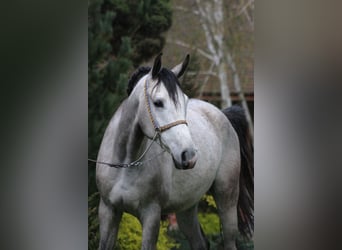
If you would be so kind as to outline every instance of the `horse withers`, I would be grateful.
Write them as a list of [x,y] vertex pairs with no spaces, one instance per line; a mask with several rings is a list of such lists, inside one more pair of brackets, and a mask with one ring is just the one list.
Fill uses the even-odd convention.
[[142,225],[142,249],[156,250],[161,214],[175,212],[180,230],[186,235],[192,249],[208,249],[208,244],[197,217],[197,205],[203,195],[210,191],[216,202],[221,223],[225,249],[236,249],[235,240],[239,229],[244,234],[251,233],[253,221],[253,168],[252,149],[247,127],[242,127],[247,121],[239,108],[232,108],[222,111],[210,104],[196,99],[190,99],[182,92],[178,78],[182,76],[189,62],[189,56],[180,64],[170,70],[161,67],[161,53],[154,61],[153,68],[141,67],[132,76],[128,85],[128,96],[122,103],[112,118],[105,132],[97,158],[96,175],[97,185],[101,197],[99,206],[100,238],[99,250],[112,249],[115,244],[120,222],[123,212],[127,212],[137,217]]

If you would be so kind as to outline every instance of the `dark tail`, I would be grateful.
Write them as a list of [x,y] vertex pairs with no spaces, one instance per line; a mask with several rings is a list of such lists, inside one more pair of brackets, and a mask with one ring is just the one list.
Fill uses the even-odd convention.
[[249,130],[248,124],[246,119],[244,110],[239,106],[234,106],[230,107],[223,110],[222,111],[228,118],[237,133],[239,139],[240,145],[241,160],[240,183],[240,190],[238,204],[238,224],[239,230],[241,234],[248,237],[252,237],[254,229],[254,151],[252,139]]

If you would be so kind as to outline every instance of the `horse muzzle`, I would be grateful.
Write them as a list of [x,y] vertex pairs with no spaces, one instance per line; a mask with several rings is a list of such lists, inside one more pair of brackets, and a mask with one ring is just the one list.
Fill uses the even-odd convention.
[[197,154],[196,150],[192,149],[185,149],[181,154],[180,160],[175,159],[175,157],[173,157],[173,158],[175,165],[176,168],[179,169],[185,170],[194,168],[195,165],[197,161]]

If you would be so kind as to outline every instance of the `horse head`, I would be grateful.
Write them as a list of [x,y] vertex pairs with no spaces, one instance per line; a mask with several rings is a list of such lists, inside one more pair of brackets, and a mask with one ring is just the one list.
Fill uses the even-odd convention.
[[165,148],[172,156],[174,162],[177,169],[190,169],[194,167],[197,159],[197,154],[186,119],[188,97],[182,92],[178,78],[183,75],[189,62],[189,55],[187,55],[184,61],[170,70],[161,67],[161,54],[155,58],[153,66],[147,75],[140,80],[143,87],[143,92],[140,96],[138,117],[140,126],[143,132],[148,138],[153,138],[155,134],[159,136],[161,146]]

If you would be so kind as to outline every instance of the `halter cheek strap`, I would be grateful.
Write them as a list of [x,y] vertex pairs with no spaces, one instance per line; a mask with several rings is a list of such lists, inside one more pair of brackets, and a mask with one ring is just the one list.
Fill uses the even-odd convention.
[[175,126],[182,124],[188,125],[186,120],[178,120],[162,126],[159,126],[157,121],[154,118],[151,110],[150,99],[147,92],[148,84],[147,78],[145,81],[144,87],[144,91],[145,101],[149,115],[151,121],[154,127],[155,131],[160,133],[165,131]]
[[[182,124],[188,125],[187,124],[186,120],[178,120],[174,122],[172,122],[163,126],[159,126],[157,122],[153,117],[151,110],[150,101],[150,99],[147,93],[147,80],[145,81],[144,90],[145,102],[146,104],[150,119],[155,129],[155,133],[150,143],[147,147],[146,149],[138,159],[130,163],[112,163],[99,161],[91,159],[88,159],[88,161],[94,162],[98,164],[101,164],[116,168],[121,168],[136,167],[157,157],[161,154],[165,152],[165,151],[170,153],[169,149],[162,143],[160,137],[160,133],[165,131],[173,127]],[[150,149],[152,145],[158,139],[160,140],[159,144],[163,149],[164,150],[160,153],[151,158],[144,161],[141,161],[142,159]]]

